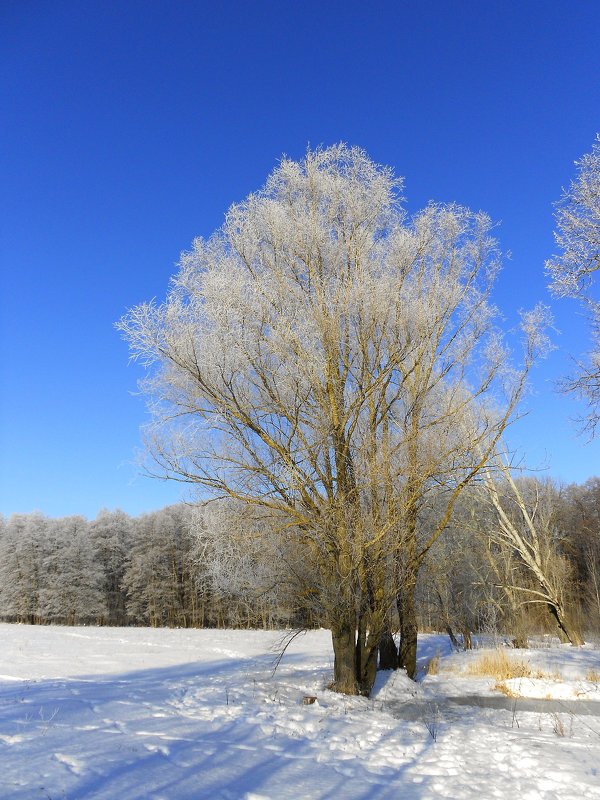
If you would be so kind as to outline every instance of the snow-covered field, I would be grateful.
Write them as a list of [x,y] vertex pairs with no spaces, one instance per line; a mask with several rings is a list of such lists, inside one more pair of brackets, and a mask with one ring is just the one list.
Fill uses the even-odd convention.
[[[565,646],[518,652],[519,659],[529,659],[537,677],[511,680],[511,694],[559,698],[550,702],[507,697],[493,690],[494,679],[468,676],[466,669],[481,653],[451,654],[445,636],[422,635],[419,657],[422,664],[439,651],[442,671],[415,684],[400,673],[380,673],[373,698],[347,698],[327,691],[332,664],[329,632],[315,631],[294,639],[273,676],[272,669],[281,634],[250,631],[173,630],[41,627],[0,625],[0,798],[8,800],[96,798],[106,800],[196,800],[200,798],[295,800],[303,798],[392,798],[401,800],[519,798],[523,800],[600,798],[600,682],[600,650],[588,645],[580,650]],[[312,706],[300,703],[306,694],[318,697]],[[487,707],[499,701],[505,708]]]

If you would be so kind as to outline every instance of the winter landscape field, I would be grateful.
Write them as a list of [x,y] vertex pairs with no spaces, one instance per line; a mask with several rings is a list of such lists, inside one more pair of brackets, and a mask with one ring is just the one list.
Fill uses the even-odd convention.
[[[312,631],[294,638],[273,673],[284,635],[278,632],[34,626],[1,624],[0,629],[0,797],[21,800],[135,799],[192,800],[211,798],[258,800],[289,798],[407,798],[523,798],[527,800],[600,798],[600,648],[589,643],[581,649],[542,641],[537,649],[518,651],[503,647],[501,640],[484,642],[497,648],[453,653],[445,636],[420,635],[419,662],[422,678],[415,684],[401,672],[380,672],[372,698],[349,697],[327,691],[333,660],[329,631]],[[525,677],[502,681],[481,675],[481,659],[499,651],[521,667]],[[317,697],[313,704],[302,704],[306,696]]]

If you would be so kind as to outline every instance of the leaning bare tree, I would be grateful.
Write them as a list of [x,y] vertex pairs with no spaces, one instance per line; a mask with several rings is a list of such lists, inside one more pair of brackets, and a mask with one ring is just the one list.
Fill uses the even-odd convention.
[[148,446],[163,475],[209,488],[215,496],[230,497],[272,512],[280,536],[289,531],[303,551],[321,614],[331,627],[334,652],[334,688],[345,693],[369,692],[375,676],[378,644],[397,596],[397,565],[406,561],[413,570],[413,522],[427,487],[442,480],[449,499],[444,510],[416,557],[442,532],[455,497],[486,460],[478,453],[489,453],[513,413],[539,339],[536,315],[526,318],[527,355],[521,370],[506,370],[508,355],[494,331],[494,313],[487,301],[499,260],[487,217],[453,206],[431,206],[409,221],[400,209],[400,183],[389,169],[374,164],[362,150],[342,145],[310,152],[300,164],[284,158],[263,189],[230,209],[223,226],[208,241],[197,239],[191,252],[185,253],[165,303],[135,306],[119,324],[133,352],[149,369],[143,387],[150,397],[155,423],[148,431]]
[[519,582],[517,570],[511,570],[509,579],[502,587],[510,597],[520,596],[519,602],[523,604],[540,604],[546,607],[556,623],[562,639],[574,645],[583,645],[582,636],[573,620],[568,601],[571,568],[566,558],[560,553],[560,538],[556,529],[557,504],[553,485],[530,480],[521,485],[514,479],[510,465],[506,459],[497,457],[495,470],[485,470],[484,483],[488,502],[494,511],[495,523],[486,529],[487,538],[499,546],[501,553],[512,555],[524,569],[525,574],[529,580]]
[[579,363],[576,376],[564,384],[567,390],[575,391],[588,405],[588,414],[584,421],[584,428],[593,436],[600,421],[600,304],[593,294],[593,275],[600,267],[600,133],[590,152],[576,162],[578,173],[559,203],[556,215],[557,230],[554,236],[561,252],[546,262],[547,271],[551,278],[550,288],[559,296],[579,299],[584,305],[590,317],[593,335],[593,346],[586,363]]

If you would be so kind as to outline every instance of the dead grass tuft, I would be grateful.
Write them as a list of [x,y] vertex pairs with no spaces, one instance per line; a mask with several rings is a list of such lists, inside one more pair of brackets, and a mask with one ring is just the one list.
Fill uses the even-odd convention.
[[586,676],[586,680],[592,682],[596,682],[596,683],[600,682],[600,671],[594,669],[590,669],[587,673]]
[[506,684],[501,682],[497,682],[494,687],[494,690],[499,692],[510,698],[518,698],[519,695],[512,691]]
[[522,660],[509,657],[505,651],[499,649],[492,651],[486,651],[467,667],[467,674],[474,676],[487,676],[495,678],[498,682],[513,678],[532,677],[532,671],[530,665],[526,662]]
[[439,674],[440,668],[440,663],[441,659],[438,651],[426,664],[425,667],[425,675],[435,675]]

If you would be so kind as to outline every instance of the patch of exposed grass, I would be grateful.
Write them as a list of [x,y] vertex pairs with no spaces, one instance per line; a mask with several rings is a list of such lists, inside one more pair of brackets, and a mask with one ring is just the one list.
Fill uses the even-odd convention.
[[562,681],[563,677],[559,670],[555,670],[552,672],[545,672],[539,669],[534,673],[533,677],[541,679],[548,679],[556,681]]
[[474,676],[487,677],[494,677],[498,682],[513,678],[530,677],[534,677],[531,667],[528,662],[508,656],[506,652],[500,649],[491,651],[487,651],[483,653],[467,667],[466,674]]
[[496,682],[494,688],[508,697],[515,698],[521,696],[504,682],[514,678],[528,678],[561,681],[563,676],[557,671],[550,673],[538,669],[534,670],[528,662],[512,657],[502,650],[498,649],[493,651],[487,651],[467,667],[467,674],[475,676],[483,676],[495,678]]
[[587,672],[586,676],[586,680],[592,682],[600,682],[600,671],[599,671],[595,669],[591,669]]

